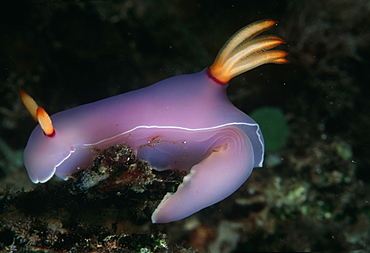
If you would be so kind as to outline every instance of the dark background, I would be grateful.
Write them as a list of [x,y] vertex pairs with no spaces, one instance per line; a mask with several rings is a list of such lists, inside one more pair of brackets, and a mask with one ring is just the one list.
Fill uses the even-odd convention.
[[[213,252],[248,251],[279,251],[346,250],[369,250],[370,201],[369,144],[370,16],[370,3],[365,0],[296,1],[292,0],[234,1],[172,1],[168,0],[150,1],[24,1],[1,1],[0,6],[0,181],[2,188],[9,187],[15,191],[23,187],[30,190],[33,186],[28,179],[21,157],[29,135],[35,124],[19,100],[17,89],[22,88],[29,92],[50,114],[79,105],[149,85],[171,76],[200,71],[211,64],[218,51],[229,36],[242,27],[254,21],[269,18],[279,21],[279,25],[266,33],[280,35],[288,43],[280,47],[289,52],[289,64],[262,66],[232,80],[228,92],[233,103],[247,114],[265,105],[280,109],[289,128],[288,138],[277,151],[267,151],[265,167],[256,169],[249,180],[230,198],[187,219],[166,225],[153,225],[137,226],[136,231],[148,231],[152,229],[167,234],[170,242]],[[128,232],[124,225],[121,231]],[[269,122],[273,129],[275,123]]]

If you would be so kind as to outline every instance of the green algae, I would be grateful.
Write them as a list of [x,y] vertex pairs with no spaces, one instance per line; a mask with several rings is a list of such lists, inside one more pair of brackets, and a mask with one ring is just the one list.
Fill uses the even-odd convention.
[[285,119],[284,114],[280,108],[274,107],[262,107],[255,110],[250,115],[259,125],[263,134],[265,142],[266,151],[277,151],[281,149],[285,145],[288,135],[289,131],[289,127]]

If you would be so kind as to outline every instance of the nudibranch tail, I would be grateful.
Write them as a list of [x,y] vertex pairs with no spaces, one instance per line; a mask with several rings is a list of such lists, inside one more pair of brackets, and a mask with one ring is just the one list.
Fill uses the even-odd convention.
[[31,115],[35,120],[35,121],[39,123],[45,135],[49,136],[53,135],[55,131],[52,124],[51,118],[43,108],[38,106],[38,105],[32,97],[22,89],[19,89],[19,94],[22,101],[26,108],[30,113]]
[[246,26],[233,35],[224,45],[218,54],[214,62],[209,69],[210,69],[210,73],[214,78],[223,83],[228,83],[230,79],[236,76],[266,63],[273,63],[280,64],[288,62],[284,57],[288,54],[284,51],[280,50],[269,50],[285,42],[284,40],[276,36],[263,36],[256,38],[256,36],[275,25],[278,22],[271,20],[261,20],[263,21],[258,21]]

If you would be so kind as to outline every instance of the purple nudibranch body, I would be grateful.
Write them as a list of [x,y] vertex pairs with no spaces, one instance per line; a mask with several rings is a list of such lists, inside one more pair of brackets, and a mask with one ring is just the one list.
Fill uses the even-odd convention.
[[[232,72],[237,66],[231,66],[230,70],[224,71],[231,63],[225,65],[225,58],[231,58],[240,52],[239,47],[225,56],[219,56],[211,67],[197,73],[178,76],[169,78],[147,87],[83,105],[57,113],[51,116],[55,132],[51,135],[44,134],[41,123],[35,128],[30,137],[24,153],[24,161],[30,178],[35,183],[48,181],[54,175],[66,179],[80,168],[85,168],[92,160],[94,147],[103,149],[109,145],[121,143],[131,147],[141,159],[147,160],[156,170],[181,169],[189,171],[175,193],[167,194],[152,215],[152,222],[157,223],[164,223],[179,220],[188,216],[227,197],[239,188],[249,177],[254,167],[262,167],[264,152],[263,138],[257,123],[231,103],[226,94],[227,82],[240,72]],[[257,66],[270,62],[275,63],[283,63],[285,54],[277,50],[266,51],[266,42],[276,38],[271,36],[262,40],[253,39],[258,33],[252,31],[253,35],[243,39],[249,41],[247,56],[242,59],[250,57],[248,68],[254,68],[256,60],[261,61]],[[254,29],[262,32],[277,22],[265,20],[253,24],[239,31],[231,40],[243,31]],[[227,51],[233,41],[229,42],[221,52]],[[280,52],[280,57],[270,55]],[[261,48],[257,52],[251,46]],[[255,59],[262,54],[264,59]],[[265,57],[270,57],[267,62]],[[271,52],[269,56],[266,52]]]

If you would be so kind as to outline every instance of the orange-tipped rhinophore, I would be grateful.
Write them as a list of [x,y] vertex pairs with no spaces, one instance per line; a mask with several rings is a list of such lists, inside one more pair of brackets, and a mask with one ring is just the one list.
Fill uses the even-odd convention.
[[19,94],[22,101],[25,106],[35,120],[35,121],[39,123],[44,133],[48,136],[49,136],[53,135],[55,131],[52,124],[51,118],[43,108],[38,106],[38,105],[32,97],[22,89],[19,89]]

